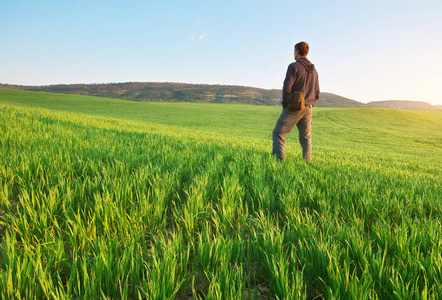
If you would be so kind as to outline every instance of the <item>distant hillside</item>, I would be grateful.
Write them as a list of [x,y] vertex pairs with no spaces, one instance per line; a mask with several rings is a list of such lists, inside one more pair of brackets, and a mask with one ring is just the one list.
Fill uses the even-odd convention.
[[238,86],[216,85],[175,83],[129,82],[127,83],[88,84],[53,85],[45,86],[28,86],[8,85],[0,84],[0,88],[34,91],[40,91],[56,93],[95,96],[120,99],[142,102],[187,102],[210,103],[235,103],[259,105],[277,105],[280,98],[281,91],[275,90],[268,90],[250,87]]
[[[56,93],[95,96],[128,100],[143,102],[188,102],[223,103],[236,103],[258,105],[278,105],[281,98],[281,90],[274,89],[270,90],[240,86],[214,85],[194,84],[172,83],[154,83],[148,82],[142,83],[131,82],[127,83],[89,84],[54,85],[44,86],[28,86],[0,84],[0,88],[7,89],[50,92]],[[315,106],[320,107],[363,107],[365,104],[330,93],[321,93],[321,97]]]
[[373,101],[368,103],[367,106],[370,107],[381,107],[394,109],[415,110],[441,110],[442,108],[441,106],[434,106],[428,103],[419,101],[411,101],[391,100],[388,100],[384,101]]
[[337,95],[330,93],[322,92],[320,98],[315,106],[316,107],[364,107],[367,105],[366,104],[350,99]]
[[[239,86],[196,84],[172,83],[136,82],[129,82],[125,83],[49,85],[47,86],[31,86],[0,84],[0,88],[8,89],[34,91],[103,97],[143,102],[186,102],[209,103],[223,103],[259,105],[279,105],[281,97],[281,89],[273,89],[269,90],[251,87]],[[441,110],[442,106],[433,106],[425,102],[403,101],[377,101],[366,104],[331,93],[323,92],[315,107],[383,107],[397,109],[426,110]]]

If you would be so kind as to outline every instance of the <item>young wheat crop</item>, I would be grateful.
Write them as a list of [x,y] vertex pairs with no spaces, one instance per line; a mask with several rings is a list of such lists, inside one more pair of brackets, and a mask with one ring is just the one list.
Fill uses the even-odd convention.
[[[252,130],[252,121],[244,124],[246,134],[228,132],[228,126],[200,127],[187,123],[182,126],[158,124],[12,105],[0,103],[0,240],[0,298],[5,299],[89,299],[104,298],[127,299],[351,299],[437,299],[442,297],[442,240],[441,157],[442,125],[439,115],[404,111],[403,118],[429,118],[428,125],[402,134],[393,128],[395,122],[407,126],[390,110],[318,110],[314,122],[314,162],[308,165],[301,161],[295,137],[289,139],[288,160],[279,164],[270,154],[270,137],[259,127]],[[378,128],[366,119],[380,120],[390,113],[394,121]],[[330,119],[347,130],[347,136],[327,127]],[[431,136],[417,138],[418,132],[434,132]],[[373,118],[374,112],[385,115]],[[197,106],[209,110],[214,106]]]

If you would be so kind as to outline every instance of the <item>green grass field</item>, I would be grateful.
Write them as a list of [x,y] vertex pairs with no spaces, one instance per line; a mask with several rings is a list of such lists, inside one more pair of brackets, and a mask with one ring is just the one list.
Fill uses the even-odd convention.
[[100,98],[32,92],[0,90],[0,299],[396,299],[441,299],[442,293],[442,111],[402,111],[383,109],[361,109],[315,108],[313,122],[313,162],[307,166],[302,160],[295,130],[287,140],[287,160],[279,164],[271,155],[271,133],[282,108],[235,105],[142,103]]

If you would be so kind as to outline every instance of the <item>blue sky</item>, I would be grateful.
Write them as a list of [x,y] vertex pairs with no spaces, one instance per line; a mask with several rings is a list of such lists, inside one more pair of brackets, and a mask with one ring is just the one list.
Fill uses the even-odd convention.
[[377,1],[296,1],[276,0],[272,1],[230,0],[183,1],[161,0],[156,1],[80,0],[0,0],[0,83],[42,85],[65,83],[98,83],[140,81],[243,85],[264,88],[281,89],[288,64],[293,61],[293,45],[301,40],[310,43],[309,59],[315,64],[319,74],[321,90],[364,102],[380,100],[416,100],[442,105],[442,1]]

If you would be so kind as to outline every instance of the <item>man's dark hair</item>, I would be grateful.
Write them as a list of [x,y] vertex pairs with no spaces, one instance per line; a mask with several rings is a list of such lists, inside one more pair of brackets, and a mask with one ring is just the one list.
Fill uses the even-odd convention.
[[300,42],[295,45],[295,50],[297,50],[300,56],[306,56],[308,54],[309,50],[309,45],[305,42]]

